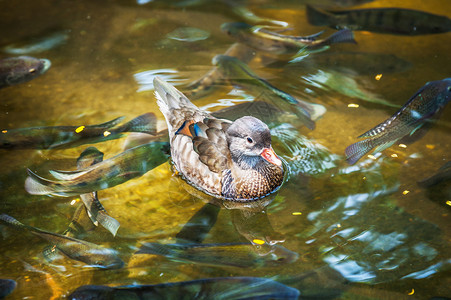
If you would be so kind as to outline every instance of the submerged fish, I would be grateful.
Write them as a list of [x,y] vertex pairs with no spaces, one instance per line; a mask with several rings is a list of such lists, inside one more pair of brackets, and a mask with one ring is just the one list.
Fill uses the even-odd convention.
[[323,70],[332,69],[340,72],[341,73],[347,73],[351,75],[359,74],[360,75],[372,75],[402,72],[407,70],[413,67],[411,63],[393,54],[362,52],[347,52],[341,51],[339,52],[328,52],[315,54],[314,56],[310,56],[296,64],[291,64],[290,67],[305,69],[306,66],[312,66]]
[[77,146],[84,143],[90,143],[99,142],[107,140],[119,138],[123,132],[138,132],[152,134],[156,134],[156,116],[152,113],[146,113],[122,125],[117,126],[125,117],[120,117],[102,124],[79,126],[64,126],[34,127],[6,130],[0,131],[0,148],[7,149],[43,149],[66,148]]
[[111,158],[80,170],[72,171],[49,171],[58,181],[50,180],[40,177],[28,169],[29,176],[25,182],[25,188],[28,193],[36,195],[50,195],[66,197],[73,196],[109,188],[127,181],[133,178],[141,176],[152,169],[167,161],[169,145],[167,142],[153,142],[129,149]]
[[325,107],[319,104],[309,103],[295,98],[289,94],[278,89],[266,81],[260,78],[245,64],[233,56],[217,55],[213,58],[213,64],[217,66],[224,79],[229,81],[233,84],[249,90],[263,100],[263,99],[271,101],[276,106],[296,114],[305,125],[312,130],[316,127],[314,121],[321,117],[326,111]]
[[201,279],[189,281],[175,282],[152,285],[142,285],[120,286],[115,287],[90,285],[81,286],[69,295],[68,300],[76,300],[95,299],[99,300],[120,299],[139,299],[143,300],[152,299],[157,299],[174,300],[185,299],[208,300],[212,299],[221,300],[256,299],[263,300],[268,299],[297,299],[300,293],[297,289],[289,287],[285,285],[267,278],[249,277],[226,277],[222,278],[215,278]]
[[167,37],[174,40],[187,42],[191,42],[203,40],[207,39],[210,35],[210,33],[209,32],[198,28],[190,27],[180,27],[182,28],[178,28],[171,32],[167,34]]
[[[118,221],[107,214],[105,209],[98,199],[97,192],[96,191],[80,195],[80,197],[93,224],[97,226],[99,223],[108,230],[115,236],[120,225]],[[94,147],[89,147],[83,151],[77,161],[77,167],[79,171],[90,166],[94,165],[103,161],[103,153]]]
[[9,215],[1,214],[0,216],[0,220],[12,227],[29,231],[34,234],[46,240],[55,245],[56,248],[68,257],[95,267],[107,269],[115,269],[123,267],[124,263],[118,256],[115,250],[107,248],[88,242],[63,235],[46,231],[41,229],[23,224]]
[[0,279],[0,299],[2,299],[12,293],[16,286],[17,285],[15,281],[10,279]]
[[63,44],[67,41],[69,37],[69,30],[60,30],[49,33],[45,33],[38,37],[33,37],[27,38],[23,41],[3,47],[3,52],[11,54],[20,55],[43,52],[54,48]]
[[451,161],[449,161],[441,167],[440,168],[437,173],[432,176],[425,179],[421,180],[418,184],[423,187],[429,187],[434,186],[444,181],[447,181],[451,179]]
[[283,247],[278,245],[261,245],[270,247],[271,250],[266,252],[264,257],[255,252],[255,246],[249,243],[212,244],[170,244],[144,243],[142,247],[135,253],[140,254],[150,254],[161,255],[173,260],[180,261],[194,262],[208,265],[221,266],[230,266],[243,268],[256,267],[273,267],[291,263],[297,260],[298,254]]
[[442,33],[451,31],[451,20],[447,17],[416,10],[397,8],[377,8],[354,10],[346,10],[334,11],[324,10],[307,5],[307,17],[310,24],[318,26],[329,26],[333,28],[346,28],[354,30],[361,30],[381,33],[385,33],[405,35],[416,35]]
[[51,62],[47,59],[40,59],[32,57],[26,56],[21,56],[17,57],[13,57],[2,59],[0,61],[0,89],[5,87],[22,83],[27,82],[41,75],[47,71],[51,67]]
[[318,40],[318,37],[324,32],[320,32],[313,35],[304,37],[298,36],[282,35],[282,34],[267,30],[264,26],[252,26],[245,23],[226,23],[221,26],[222,30],[234,38],[239,42],[246,44],[248,46],[258,50],[279,54],[295,54],[302,50],[315,51],[319,51],[326,50],[331,45],[337,43],[356,43],[352,31],[345,29],[337,32],[325,39]]
[[368,138],[347,147],[345,151],[348,163],[353,164],[359,160],[364,155],[375,148],[374,152],[379,152],[389,147],[399,140],[403,138],[411,136],[419,129],[429,122],[438,118],[442,110],[451,99],[451,78],[429,82],[413,95],[404,106],[391,117],[358,137]]

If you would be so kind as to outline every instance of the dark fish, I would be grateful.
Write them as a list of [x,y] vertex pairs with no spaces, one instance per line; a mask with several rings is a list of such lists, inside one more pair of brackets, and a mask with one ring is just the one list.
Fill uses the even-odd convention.
[[46,240],[55,245],[56,248],[68,257],[95,267],[107,269],[115,269],[123,267],[124,263],[118,256],[115,250],[107,248],[91,243],[59,234],[46,231],[30,226],[23,224],[9,215],[1,214],[0,216],[0,220],[12,227],[29,231],[34,234]]
[[217,217],[221,207],[208,203],[207,203],[198,211],[197,211],[176,235],[177,243],[202,243],[206,237],[208,233],[217,221]]
[[10,279],[0,279],[0,299],[2,299],[12,293],[16,286],[17,285],[15,281]]
[[169,144],[166,142],[154,142],[138,146],[125,151],[111,158],[80,170],[72,171],[49,171],[58,181],[48,180],[37,175],[28,169],[29,176],[25,182],[25,188],[28,193],[36,195],[50,195],[66,197],[73,196],[109,188],[127,181],[133,178],[141,176],[150,170],[160,165],[168,160],[168,154]]
[[149,299],[174,300],[185,299],[208,300],[212,299],[221,300],[232,300],[257,299],[261,300],[270,299],[297,299],[300,293],[297,289],[289,287],[285,285],[267,278],[249,277],[226,277],[222,278],[215,278],[201,279],[189,281],[167,283],[152,285],[143,285],[121,286],[116,287],[89,285],[82,286],[78,288],[68,296],[68,300],[86,300],[90,299],[105,300],[116,299],[145,300]]
[[243,268],[256,267],[271,267],[283,265],[291,263],[297,260],[298,254],[283,247],[278,245],[261,245],[271,248],[262,256],[255,252],[255,246],[249,243],[212,244],[170,244],[144,243],[142,247],[135,253],[140,254],[150,254],[161,255],[173,260],[180,261],[194,262],[208,265],[221,266],[230,266]]
[[[115,236],[120,225],[118,221],[107,214],[105,209],[98,199],[97,192],[96,191],[80,195],[80,197],[93,224],[97,226],[99,223],[108,230]],[[94,165],[103,161],[103,153],[94,147],[89,147],[83,151],[77,161],[77,167],[79,171],[90,166]]]
[[437,173],[430,177],[422,180],[423,181],[418,182],[419,185],[423,187],[429,187],[434,186],[444,181],[447,181],[451,179],[451,161],[449,161],[441,167],[438,171]]
[[47,59],[40,59],[32,57],[24,56],[20,56],[18,57],[13,57],[2,59],[0,61],[0,89],[6,87],[22,83],[27,82],[45,73],[51,66],[51,62]]
[[451,31],[451,20],[447,17],[416,10],[397,8],[378,8],[354,10],[348,10],[334,11],[324,10],[307,5],[307,17],[310,24],[318,26],[329,26],[333,28],[347,28],[353,30],[360,30],[384,33],[406,35],[416,35],[442,33]]
[[429,82],[410,98],[408,102],[390,118],[360,136],[367,139],[360,141],[349,146],[345,149],[346,158],[349,164],[354,164],[364,155],[375,148],[374,152],[379,152],[389,147],[399,140],[411,136],[419,129],[429,122],[437,119],[445,106],[451,99],[451,78]]
[[212,113],[212,115],[218,118],[222,118],[231,120],[235,120],[244,116],[252,116],[256,117],[261,120],[266,124],[276,122],[282,117],[286,117],[283,111],[271,104],[263,101],[255,100],[251,102],[245,102],[232,106],[223,108],[219,110]]
[[222,73],[222,77],[230,82],[231,84],[239,86],[254,93],[259,98],[271,101],[273,105],[296,114],[305,125],[312,130],[315,128],[315,121],[324,114],[326,110],[323,105],[309,103],[296,98],[276,88],[266,81],[260,78],[245,64],[233,56],[217,55],[213,58],[213,64],[218,66],[218,70]]
[[221,27],[222,30],[239,42],[244,44],[257,50],[278,54],[295,54],[302,50],[313,51],[319,51],[326,50],[331,45],[337,43],[356,43],[352,31],[345,29],[335,33],[325,39],[318,40],[318,37],[324,32],[320,32],[313,35],[304,37],[298,36],[283,35],[279,33],[265,29],[265,26],[252,26],[245,23],[224,23]]
[[7,149],[44,149],[65,148],[74,147],[84,143],[95,143],[113,139],[119,138],[123,132],[139,132],[151,134],[156,134],[156,116],[152,113],[146,113],[122,125],[117,126],[125,117],[120,117],[102,124],[81,126],[59,126],[22,128],[18,129],[4,130],[0,131],[0,148]]

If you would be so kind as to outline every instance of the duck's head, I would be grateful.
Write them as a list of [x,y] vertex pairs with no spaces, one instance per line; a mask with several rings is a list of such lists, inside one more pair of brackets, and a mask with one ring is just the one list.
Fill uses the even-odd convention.
[[253,168],[257,168],[259,164],[267,162],[279,167],[282,167],[282,163],[273,150],[271,144],[271,135],[268,126],[257,118],[249,116],[245,116],[238,119],[231,124],[227,131],[227,139],[232,159],[236,163],[243,169]]

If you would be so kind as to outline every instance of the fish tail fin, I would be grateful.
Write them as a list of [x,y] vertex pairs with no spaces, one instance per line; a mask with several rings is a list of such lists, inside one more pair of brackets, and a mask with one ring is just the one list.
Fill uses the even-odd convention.
[[157,126],[157,121],[156,117],[154,113],[146,113],[135,118],[124,124],[116,129],[115,131],[120,132],[136,132],[145,133],[149,134],[154,135],[156,134]]
[[327,26],[331,24],[330,18],[334,18],[334,15],[328,12],[314,7],[310,5],[306,5],[306,13],[308,22],[313,25],[318,26]]
[[358,160],[375,147],[373,139],[365,139],[367,140],[360,141],[353,144],[349,146],[345,149],[346,159],[348,163],[352,165],[356,163]]
[[47,245],[42,251],[43,256],[47,262],[51,262],[56,260],[62,257],[62,256],[60,253],[60,252],[56,246],[57,245]]
[[135,253],[138,254],[152,254],[166,256],[171,255],[171,252],[166,245],[157,243],[143,243],[139,250]]
[[6,214],[0,214],[0,220],[9,225],[12,227],[20,228],[25,229],[27,228],[27,226],[14,218]]
[[116,236],[116,234],[120,226],[120,223],[115,219],[103,211],[99,211],[97,218],[98,222],[114,236]]
[[317,127],[316,126],[314,119],[313,121],[308,110],[301,106],[297,106],[296,108],[296,112],[295,113],[306,127],[311,130],[313,130]]
[[29,169],[27,169],[27,170],[29,177],[26,178],[25,183],[25,189],[29,194],[36,195],[46,195],[53,194],[54,190],[55,189],[51,186],[54,182],[41,177],[34,173]]
[[324,40],[324,44],[329,45],[339,43],[352,43],[357,44],[356,40],[355,42],[353,31],[348,29],[343,29],[337,32],[336,32]]

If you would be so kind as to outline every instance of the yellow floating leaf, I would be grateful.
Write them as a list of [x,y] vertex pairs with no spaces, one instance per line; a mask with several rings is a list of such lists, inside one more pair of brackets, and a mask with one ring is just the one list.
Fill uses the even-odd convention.
[[380,80],[382,76],[382,74],[377,74],[375,77],[376,80]]
[[7,133],[7,130],[2,130],[2,133]]
[[293,212],[292,215],[302,215],[302,212]]
[[415,292],[413,288],[412,288],[411,292],[408,293],[408,295],[413,295],[414,293]]
[[79,133],[85,129],[85,126],[81,125],[83,126],[80,126],[77,128],[75,130],[76,133]]
[[451,206],[451,201],[449,200],[444,203],[450,206]]
[[112,132],[106,131],[102,134],[106,137],[109,136],[111,133]]
[[349,106],[347,107],[352,108],[358,108],[359,106],[359,104],[356,104],[352,103],[347,105]]
[[260,245],[266,244],[265,243],[265,241],[258,239],[253,239],[253,243]]
[[402,148],[407,148],[407,145],[403,144],[399,144],[398,146]]
[[405,190],[401,193],[403,193],[403,195],[405,195],[409,193],[411,191],[407,190]]

